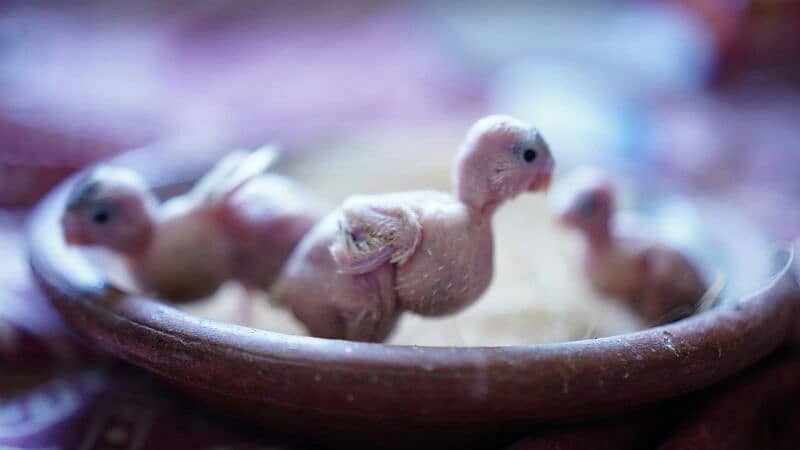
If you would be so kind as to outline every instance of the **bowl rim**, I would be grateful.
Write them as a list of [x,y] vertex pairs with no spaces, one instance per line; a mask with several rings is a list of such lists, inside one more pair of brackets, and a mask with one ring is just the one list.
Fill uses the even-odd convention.
[[97,271],[67,248],[59,231],[59,218],[67,193],[78,174],[54,189],[31,214],[27,231],[28,256],[33,275],[62,317],[87,342],[197,393],[250,405],[258,416],[272,423],[291,419],[285,414],[323,416],[333,424],[355,419],[393,423],[475,423],[562,419],[597,416],[650,403],[708,386],[760,360],[787,338],[798,314],[798,286],[793,274],[794,254],[789,249],[785,263],[764,290],[733,304],[716,308],[675,323],[623,335],[571,342],[493,347],[424,347],[352,342],[282,334],[198,317],[151,298],[127,294],[108,284]]

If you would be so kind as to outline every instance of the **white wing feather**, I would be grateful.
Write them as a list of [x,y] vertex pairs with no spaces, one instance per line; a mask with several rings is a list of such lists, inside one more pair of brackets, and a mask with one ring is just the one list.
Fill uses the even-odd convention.
[[212,203],[220,202],[235,190],[251,179],[264,173],[274,164],[278,157],[278,152],[274,146],[265,146],[251,152],[243,151],[235,151],[225,157],[197,182],[190,195],[195,202]]

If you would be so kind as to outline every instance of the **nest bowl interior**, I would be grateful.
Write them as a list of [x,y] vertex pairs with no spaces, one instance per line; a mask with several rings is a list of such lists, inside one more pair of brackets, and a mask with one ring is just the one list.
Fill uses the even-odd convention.
[[[228,413],[258,423],[266,430],[330,442],[424,443],[461,442],[501,435],[534,424],[581,420],[626,411],[713,384],[762,358],[780,344],[793,329],[797,312],[797,286],[792,269],[793,253],[782,252],[771,279],[755,294],[668,325],[617,336],[561,343],[494,347],[426,347],[360,343],[281,334],[203,318],[151,298],[127,294],[110,285],[94,267],[68,250],[60,234],[59,219],[71,181],[66,181],[45,198],[32,214],[28,228],[29,259],[34,275],[64,319],[87,342],[148,371]],[[746,272],[749,267],[737,267],[733,274]]]

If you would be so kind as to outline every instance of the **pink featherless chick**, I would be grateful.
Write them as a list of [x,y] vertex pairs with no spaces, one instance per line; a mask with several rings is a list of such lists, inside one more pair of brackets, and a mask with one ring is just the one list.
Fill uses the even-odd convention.
[[63,233],[68,244],[103,247],[121,255],[142,291],[173,301],[192,300],[211,296],[225,280],[236,279],[248,287],[266,289],[278,273],[296,244],[322,214],[316,207],[316,199],[303,188],[285,177],[263,173],[275,159],[277,153],[269,147],[252,152],[234,152],[222,160],[187,193],[160,204],[146,182],[133,170],[101,166],[76,183],[62,217]]
[[388,336],[401,312],[408,311],[427,316],[437,316],[454,313],[476,300],[487,288],[493,274],[493,241],[491,221],[496,210],[505,201],[523,192],[544,190],[549,186],[554,168],[554,160],[546,143],[535,128],[514,118],[503,116],[489,116],[478,121],[469,132],[458,154],[453,175],[453,194],[433,191],[414,191],[384,194],[352,196],[314,227],[299,244],[270,293],[278,303],[288,306],[313,336],[364,341],[382,341]]
[[584,267],[591,282],[598,291],[625,301],[631,308],[650,324],[658,324],[677,319],[695,311],[707,290],[705,282],[698,271],[685,256],[675,250],[657,242],[636,237],[623,235],[613,230],[612,223],[615,207],[615,196],[612,183],[599,172],[587,169],[577,171],[567,183],[570,188],[567,199],[561,207],[560,220],[564,225],[579,230],[586,238],[586,248],[584,256]]

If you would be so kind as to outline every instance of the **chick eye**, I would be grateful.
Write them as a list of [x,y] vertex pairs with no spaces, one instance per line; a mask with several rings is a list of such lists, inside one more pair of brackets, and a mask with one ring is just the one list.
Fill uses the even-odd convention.
[[96,224],[102,225],[107,223],[108,222],[110,218],[110,214],[106,211],[98,211],[94,213],[93,220]]
[[532,149],[528,149],[524,151],[523,155],[523,159],[527,162],[531,162],[535,160],[537,156],[537,152]]
[[113,214],[112,208],[107,205],[99,205],[89,210],[89,218],[94,224],[99,225],[106,225],[112,220]]
[[583,216],[587,217],[591,217],[596,213],[598,205],[594,198],[586,198],[579,206],[580,212]]

